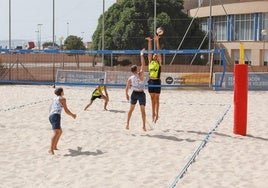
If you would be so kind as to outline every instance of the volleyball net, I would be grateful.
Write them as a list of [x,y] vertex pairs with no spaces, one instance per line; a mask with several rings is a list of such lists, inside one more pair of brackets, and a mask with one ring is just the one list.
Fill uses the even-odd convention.
[[[68,85],[95,85],[99,84],[99,79],[104,78],[106,86],[120,87],[124,87],[128,78],[131,74],[130,70],[130,66],[134,64],[140,65],[140,50],[57,50],[53,49],[47,50],[16,50],[0,49],[0,83],[9,84]],[[218,48],[219,49],[185,50],[149,50],[145,51],[146,67],[148,71],[148,65],[147,54],[152,53],[158,53],[162,54],[161,78],[162,82],[161,87],[168,88],[197,87],[221,87],[226,70],[226,63],[224,53],[224,49]],[[145,72],[145,76],[148,81],[148,72]]]

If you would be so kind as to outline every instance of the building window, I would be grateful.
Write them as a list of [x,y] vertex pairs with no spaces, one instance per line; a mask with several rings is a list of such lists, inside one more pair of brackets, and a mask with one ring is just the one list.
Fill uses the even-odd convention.
[[263,49],[265,50],[262,51],[263,55],[263,62],[265,66],[268,66],[268,50]]
[[[265,29],[268,34],[268,13],[264,13],[263,16],[263,29]],[[268,40],[268,35],[267,34],[262,36],[262,40]]]
[[[227,41],[227,17],[225,16],[220,16],[216,17],[213,17],[212,20],[212,30],[211,32],[212,36],[212,40],[216,42],[219,41]],[[204,19],[200,19],[200,29],[204,31],[204,32],[208,32],[208,28],[209,18],[202,18]]]
[[234,28],[235,34],[235,40],[244,41],[250,41],[254,40],[254,19],[253,14],[245,14],[243,15],[235,15],[235,30]]
[[206,33],[208,32],[208,18],[201,18],[200,21],[200,29]]
[[235,15],[235,27],[234,32],[235,30],[234,37],[235,35],[235,40],[244,41],[253,41],[254,39],[254,15],[252,14],[245,14],[243,15]]
[[[252,61],[251,62],[252,56],[251,58],[252,54],[251,56],[251,50],[245,50],[244,53],[244,63],[250,65],[251,65]],[[233,49],[234,56],[234,60],[235,64],[239,64],[240,62],[240,50],[235,49],[234,51]]]
[[213,20],[213,27],[212,25],[213,31],[213,40],[216,41],[227,41],[227,16],[221,16],[217,17],[214,17]]
[[203,4],[203,0],[198,0],[198,7],[202,7]]

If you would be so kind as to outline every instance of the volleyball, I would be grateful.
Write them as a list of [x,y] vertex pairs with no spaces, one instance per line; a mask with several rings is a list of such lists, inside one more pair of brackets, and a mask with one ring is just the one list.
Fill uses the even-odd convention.
[[164,31],[165,30],[161,27],[158,27],[156,31],[156,32],[158,36],[163,35]]

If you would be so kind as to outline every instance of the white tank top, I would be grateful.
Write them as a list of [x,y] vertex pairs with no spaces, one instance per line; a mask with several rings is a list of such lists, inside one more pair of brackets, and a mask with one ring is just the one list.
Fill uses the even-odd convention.
[[138,90],[140,91],[145,89],[145,84],[143,80],[142,82],[139,78],[139,76],[140,75],[137,74],[130,76],[129,80],[130,79],[131,81],[131,89],[134,90]]
[[62,105],[60,101],[60,96],[58,96],[54,98],[51,106],[50,114],[61,114],[62,109]]

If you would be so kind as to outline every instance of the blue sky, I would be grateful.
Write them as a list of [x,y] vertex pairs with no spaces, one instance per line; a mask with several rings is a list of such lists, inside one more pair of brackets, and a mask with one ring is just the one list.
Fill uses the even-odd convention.
[[[55,0],[55,29],[56,41],[61,37],[66,38],[67,34],[79,36],[84,38],[84,42],[92,40],[92,36],[98,24],[98,19],[101,15],[103,11],[103,0]],[[42,42],[47,41],[52,41],[53,5],[53,0],[11,0],[11,25],[12,29],[11,35],[14,40],[22,39],[36,42],[38,39],[38,30],[41,30],[41,38]],[[9,0],[0,0],[0,40],[9,40]],[[117,0],[105,0],[105,10],[107,10]],[[38,27],[38,23],[43,25]]]

